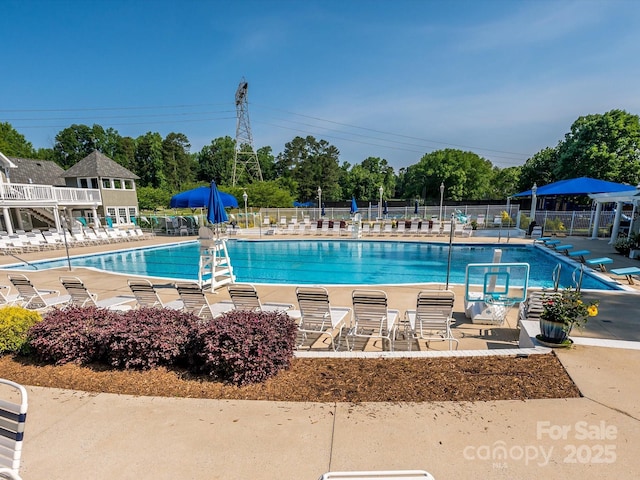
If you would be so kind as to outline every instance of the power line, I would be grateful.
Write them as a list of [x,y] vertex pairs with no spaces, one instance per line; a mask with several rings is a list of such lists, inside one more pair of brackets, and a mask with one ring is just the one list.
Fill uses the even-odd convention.
[[257,105],[257,106],[268,109],[302,117],[343,126],[369,131],[386,135],[438,144],[470,149],[477,150],[527,157],[532,156],[529,154],[491,149],[481,147],[443,142],[416,137],[406,135],[392,132],[387,132],[379,130],[335,121],[297,113],[285,110],[270,107],[262,105]]
[[156,109],[169,108],[167,109],[182,108],[205,107],[216,106],[228,106],[230,103],[218,103],[208,104],[190,104],[168,105],[144,106],[132,106],[127,107],[123,106],[115,107],[95,107],[65,108],[56,108],[46,109],[42,108],[32,109],[0,109],[0,112],[14,113],[27,112],[63,112],[86,111],[102,111],[125,110],[135,110]]
[[[284,118],[273,117],[275,120],[313,129],[313,130],[294,128],[275,123],[253,120],[256,122],[278,128],[364,145],[419,154],[424,154],[426,150],[434,150],[439,145],[485,152],[490,152],[493,163],[502,163],[498,159],[514,162],[522,162],[532,156],[528,154],[439,141],[345,123],[258,104],[251,103],[260,108],[325,123],[376,134],[372,135],[331,128],[321,125]],[[145,125],[164,125],[174,123],[182,123],[207,122],[221,120],[229,120],[237,117],[183,118],[205,115],[230,113],[235,110],[224,110],[186,111],[159,113],[143,113],[112,115],[85,116],[39,117],[15,118],[5,119],[12,122],[51,121],[90,121],[135,118],[169,118],[165,121],[156,120],[141,122],[119,122],[109,125],[115,127]],[[170,105],[62,108],[0,109],[0,113],[43,113],[88,112],[129,112],[134,111],[190,109],[221,106],[230,107],[229,103],[202,103]],[[25,125],[15,126],[21,129],[48,128],[67,128],[68,125]],[[402,140],[413,140],[421,143],[406,142]],[[327,134],[327,130],[339,135]]]

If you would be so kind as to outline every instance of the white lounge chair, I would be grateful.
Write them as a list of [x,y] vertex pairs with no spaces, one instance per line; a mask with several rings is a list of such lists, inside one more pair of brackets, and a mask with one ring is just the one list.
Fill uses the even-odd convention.
[[[326,289],[322,287],[297,287],[296,294],[301,315],[298,325],[298,330],[301,332],[302,340],[297,348],[302,347],[306,341],[309,334],[318,334],[322,337],[328,337],[331,343],[331,347],[336,351],[339,346],[342,332],[346,324],[346,320],[352,310],[350,307],[333,307],[330,305],[328,293]],[[335,341],[336,335],[338,339],[337,347]]]
[[[9,280],[17,290],[19,296],[17,300],[23,308],[35,310],[43,310],[49,307],[60,305],[68,303],[72,298],[68,295],[59,295],[59,292],[54,290],[41,291],[37,290],[26,276],[21,274],[8,274]],[[49,295],[51,294],[57,294],[53,297],[44,297],[41,295]]]
[[104,308],[121,311],[129,310],[133,307],[125,304],[135,301],[135,297],[129,296],[118,296],[105,299],[99,301],[97,294],[89,292],[80,278],[72,276],[64,276],[59,279],[65,289],[71,298],[68,304],[80,307],[87,307],[92,306],[100,308]]
[[175,300],[165,304],[159,296],[152,283],[145,279],[129,279],[128,284],[140,307],[155,308],[167,308],[177,310],[181,310],[184,308],[184,304],[182,300]]
[[382,346],[384,350],[384,342],[387,341],[390,350],[393,351],[394,345],[395,332],[399,315],[399,311],[394,309],[388,309],[387,304],[387,296],[384,291],[376,290],[354,290],[352,293],[353,313],[352,324],[347,337],[352,339],[349,346],[351,350],[355,343],[355,337],[374,338],[382,340]]
[[467,237],[471,236],[472,230],[470,224],[456,223],[455,225],[454,232],[454,236],[463,236],[461,237],[467,236]]
[[430,341],[449,341],[449,350],[451,350],[454,341],[458,347],[459,342],[453,335],[451,328],[453,321],[453,309],[455,298],[454,292],[447,290],[423,290],[418,293],[416,308],[415,310],[407,310],[405,313],[405,326],[408,328],[406,332],[410,347],[413,340],[427,340],[427,347]]
[[389,480],[393,479],[416,480],[435,480],[431,474],[422,470],[398,470],[394,471],[364,471],[342,472],[329,472],[322,475],[319,480]]
[[[28,408],[28,398],[26,389],[22,386],[12,381],[0,378],[0,385],[2,398],[0,400],[0,477],[16,480],[21,480],[19,473],[27,410]],[[19,401],[14,400],[14,395],[5,400],[5,390],[10,390],[10,393],[17,392],[19,397]]]
[[233,309],[233,303],[220,303],[210,304],[205,294],[199,285],[195,283],[183,282],[178,282],[174,285],[183,303],[183,310],[192,313],[200,318],[204,320],[210,320],[219,316]]
[[253,285],[245,284],[234,284],[228,286],[228,291],[234,306],[235,310],[244,310],[262,312],[283,312],[293,307],[293,305],[288,303],[262,303]]
[[4,306],[8,306],[15,305],[18,299],[19,299],[19,295],[15,294],[9,294],[10,290],[10,287],[5,285],[0,285],[0,307]]
[[94,232],[97,238],[99,239],[104,243],[110,243],[111,239],[105,230],[100,229],[95,227]]

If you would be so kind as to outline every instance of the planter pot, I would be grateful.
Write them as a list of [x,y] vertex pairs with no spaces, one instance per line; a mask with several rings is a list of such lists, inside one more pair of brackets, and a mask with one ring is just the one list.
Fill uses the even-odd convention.
[[539,320],[542,339],[543,340],[548,343],[552,343],[561,344],[566,342],[568,337],[569,332],[563,329],[564,325],[560,322],[556,322],[540,318]]

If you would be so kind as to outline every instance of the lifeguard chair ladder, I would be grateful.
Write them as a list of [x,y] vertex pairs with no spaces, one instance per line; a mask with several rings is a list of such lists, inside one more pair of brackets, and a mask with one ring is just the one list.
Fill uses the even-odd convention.
[[211,230],[205,227],[201,227],[199,234],[200,252],[198,276],[198,283],[201,288],[209,287],[212,292],[221,287],[235,282],[235,277],[227,248],[226,239],[222,238],[214,239]]

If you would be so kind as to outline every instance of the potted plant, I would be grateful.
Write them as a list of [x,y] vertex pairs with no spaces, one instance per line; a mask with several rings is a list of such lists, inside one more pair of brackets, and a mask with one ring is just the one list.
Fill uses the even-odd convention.
[[540,316],[540,329],[541,333],[537,338],[546,344],[562,346],[567,346],[573,343],[568,337],[573,327],[581,327],[585,325],[589,318],[598,315],[598,301],[587,303],[583,302],[581,292],[571,288],[567,288],[558,293],[547,295],[543,297],[543,310]]

